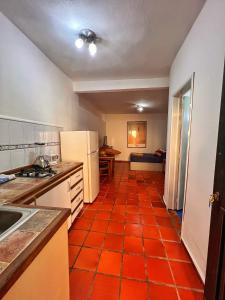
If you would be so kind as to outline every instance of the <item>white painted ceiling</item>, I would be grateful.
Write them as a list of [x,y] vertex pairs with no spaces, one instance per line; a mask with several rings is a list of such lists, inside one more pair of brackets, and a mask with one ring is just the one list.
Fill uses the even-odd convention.
[[[30,38],[49,58],[74,80],[87,80],[159,77],[168,75],[171,64],[176,54],[206,0],[0,0],[0,10]],[[89,28],[95,31],[103,40],[99,46],[97,56],[92,59],[84,49],[80,51],[74,47],[74,40],[79,31],[84,28]]]
[[80,101],[82,106],[82,101],[88,102],[96,108],[101,112],[105,114],[128,114],[137,113],[136,105],[144,105],[144,113],[167,113],[168,107],[168,89],[166,88],[164,89],[141,90],[133,91],[104,92],[90,93],[84,93],[80,94]]

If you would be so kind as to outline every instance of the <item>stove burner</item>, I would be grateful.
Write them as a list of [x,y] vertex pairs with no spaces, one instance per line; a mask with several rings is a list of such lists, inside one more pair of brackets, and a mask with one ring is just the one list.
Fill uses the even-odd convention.
[[15,175],[18,177],[39,178],[51,177],[55,175],[57,173],[50,167],[44,169],[34,165],[30,168],[25,169],[21,169],[21,171]]

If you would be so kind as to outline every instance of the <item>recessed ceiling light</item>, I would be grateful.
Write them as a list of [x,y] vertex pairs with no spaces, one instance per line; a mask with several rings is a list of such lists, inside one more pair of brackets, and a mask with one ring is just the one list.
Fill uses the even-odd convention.
[[137,105],[136,108],[139,112],[143,112],[144,109],[143,106],[139,105]]

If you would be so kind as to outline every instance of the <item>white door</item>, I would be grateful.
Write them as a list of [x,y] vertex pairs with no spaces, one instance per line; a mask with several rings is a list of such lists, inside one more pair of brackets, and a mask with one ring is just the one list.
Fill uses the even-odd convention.
[[90,202],[93,202],[97,196],[99,192],[99,156],[97,151],[89,155],[88,156],[88,169],[89,183],[89,198]]
[[90,154],[98,150],[99,147],[98,142],[98,133],[95,131],[89,131],[87,132],[88,138],[88,154]]

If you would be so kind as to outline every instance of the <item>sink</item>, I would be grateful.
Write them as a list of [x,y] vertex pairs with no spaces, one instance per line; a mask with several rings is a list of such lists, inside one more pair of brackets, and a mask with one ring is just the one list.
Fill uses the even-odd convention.
[[19,227],[30,218],[38,211],[38,209],[30,208],[24,208],[9,206],[0,206],[0,241],[3,239]]

